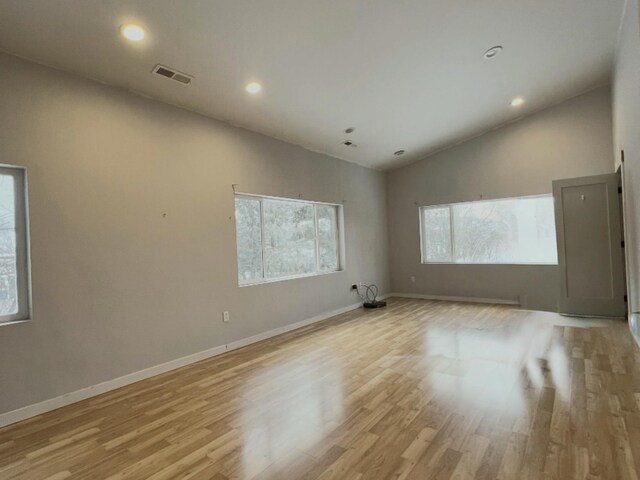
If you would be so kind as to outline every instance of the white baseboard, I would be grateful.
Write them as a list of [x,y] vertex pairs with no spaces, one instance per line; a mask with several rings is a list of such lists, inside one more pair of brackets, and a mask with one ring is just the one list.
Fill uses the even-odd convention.
[[457,302],[484,303],[490,304],[519,305],[519,301],[517,300],[488,298],[476,297],[454,296],[433,295],[423,294],[399,293],[392,293],[387,295],[387,297],[394,297],[415,299],[438,300]]
[[216,347],[138,371],[78,390],[34,404],[23,407],[0,415],[0,427],[8,425],[74,403],[96,396],[101,394],[151,377],[220,354],[226,351],[226,344]]
[[628,315],[629,321],[629,327],[633,337],[639,348],[640,346],[640,312],[632,312],[630,311]]
[[[355,303],[296,323],[287,325],[227,344],[215,347],[135,372],[110,380],[34,404],[1,414],[0,415],[0,427],[6,426],[86,399],[190,364],[264,340],[281,334],[313,324],[361,307],[361,303]],[[385,298],[390,295],[384,295],[379,298]]]
[[356,309],[360,307],[362,303],[356,303],[333,311],[315,316],[308,319],[271,330],[243,339],[227,344],[227,351],[234,350],[281,334],[307,326]]

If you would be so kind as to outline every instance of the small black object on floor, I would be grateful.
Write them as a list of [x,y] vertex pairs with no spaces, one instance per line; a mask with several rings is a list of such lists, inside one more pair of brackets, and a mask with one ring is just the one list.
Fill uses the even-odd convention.
[[364,302],[363,305],[364,308],[370,308],[370,309],[386,307],[387,303],[384,301],[375,301],[373,302]]

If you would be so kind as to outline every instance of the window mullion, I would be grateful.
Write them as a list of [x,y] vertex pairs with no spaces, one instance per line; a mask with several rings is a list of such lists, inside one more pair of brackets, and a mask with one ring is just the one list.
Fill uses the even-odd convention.
[[340,255],[340,249],[339,234],[340,236],[339,227],[339,214],[338,207],[334,207],[335,216],[334,237],[336,256],[336,271],[340,269],[341,262]]
[[261,226],[260,230],[261,236],[261,256],[262,278],[264,280],[266,280],[266,274],[265,259],[266,255],[265,246],[264,218],[264,200],[260,198],[259,202],[260,206],[260,222]]
[[319,239],[318,234],[319,230],[318,225],[317,204],[313,204],[314,216],[314,229],[315,251],[315,259],[316,273],[320,273],[319,245]]
[[419,219],[420,237],[421,259],[421,263],[427,263],[426,240],[425,218],[424,207],[419,207]]
[[427,256],[427,227],[426,222],[425,215],[426,208],[420,207],[419,213],[420,227],[420,254],[422,258],[422,263],[428,263]]
[[456,259],[455,244],[454,218],[454,209],[452,205],[449,205],[449,210],[450,232],[450,241],[451,243],[450,247],[451,263],[455,263]]

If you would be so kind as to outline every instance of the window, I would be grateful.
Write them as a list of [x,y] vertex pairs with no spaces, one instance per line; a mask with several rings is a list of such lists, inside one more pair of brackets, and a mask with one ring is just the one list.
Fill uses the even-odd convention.
[[424,207],[420,208],[422,263],[499,264],[557,264],[557,257],[553,197],[549,195],[523,197]]
[[0,323],[4,323],[28,319],[30,315],[29,273],[28,246],[28,231],[26,193],[26,173],[24,168],[18,167],[0,166]]
[[239,285],[245,285],[332,272],[340,270],[338,215],[339,206],[312,202],[263,197],[243,194],[238,194],[235,198],[235,207]]

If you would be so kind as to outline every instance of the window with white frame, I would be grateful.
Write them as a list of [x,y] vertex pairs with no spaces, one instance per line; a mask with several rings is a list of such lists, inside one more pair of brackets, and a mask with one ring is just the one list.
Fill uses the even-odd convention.
[[422,263],[495,264],[558,264],[553,199],[550,194],[537,196],[520,197],[420,207]]
[[26,171],[23,167],[0,166],[0,323],[8,323],[14,321],[24,320],[30,318],[30,283],[29,260],[28,231],[28,218],[26,194]]
[[266,197],[243,194],[236,194],[235,201],[236,234],[239,284],[245,285],[319,274],[338,271],[340,267],[339,205]]

